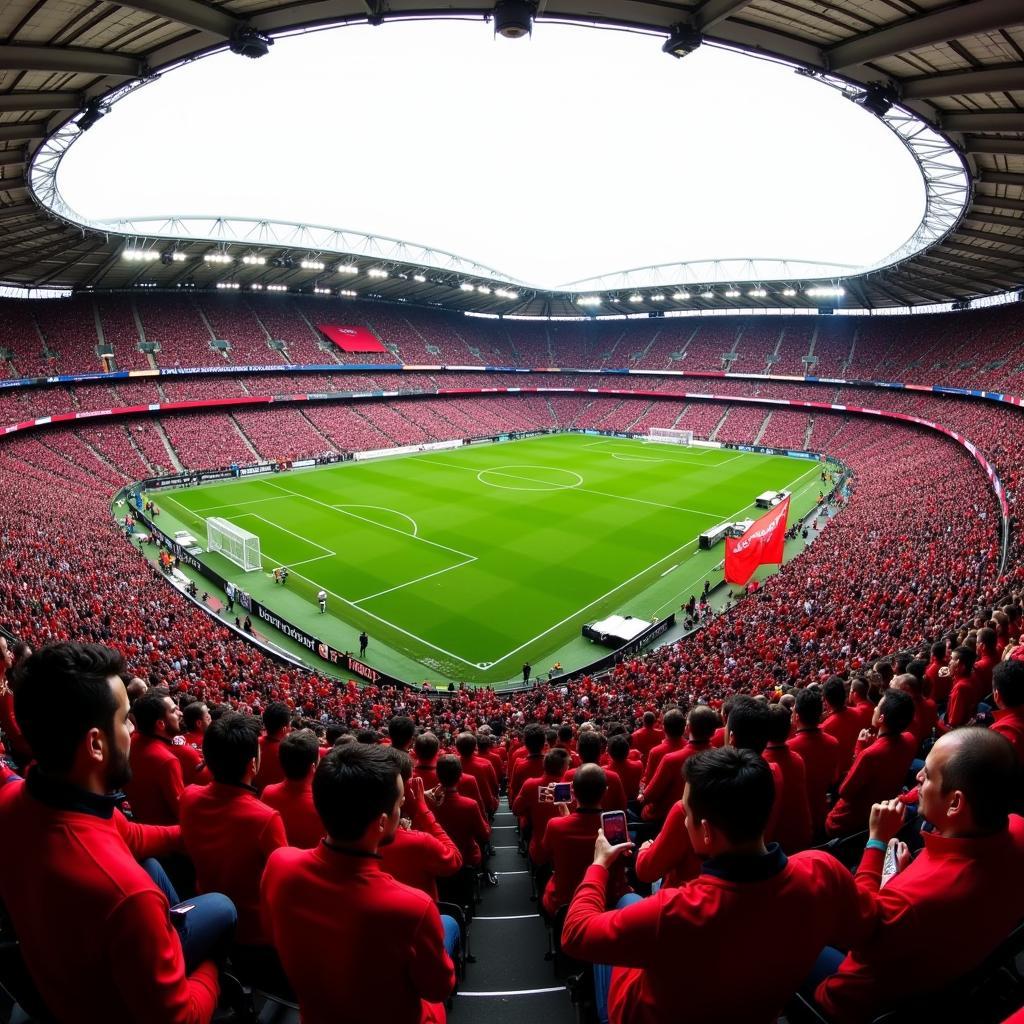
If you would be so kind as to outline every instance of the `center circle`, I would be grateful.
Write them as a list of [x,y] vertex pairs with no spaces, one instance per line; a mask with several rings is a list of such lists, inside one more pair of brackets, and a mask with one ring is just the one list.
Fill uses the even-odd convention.
[[[558,468],[532,465],[508,465],[481,470],[476,477],[481,483],[500,489],[516,491],[555,491],[572,489],[582,486],[583,478],[576,472]],[[545,474],[556,475],[555,479],[537,479]]]

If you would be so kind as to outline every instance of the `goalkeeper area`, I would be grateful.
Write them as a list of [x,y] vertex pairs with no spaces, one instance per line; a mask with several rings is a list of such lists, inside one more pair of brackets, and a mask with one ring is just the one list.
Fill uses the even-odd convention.
[[[821,462],[721,449],[566,433],[251,477],[160,493],[161,527],[177,524],[198,537],[231,537],[231,558],[210,549],[201,556],[211,567],[284,617],[339,649],[356,651],[361,629],[371,637],[366,659],[372,666],[411,682],[500,684],[521,679],[524,661],[543,676],[556,661],[567,671],[607,653],[581,638],[581,625],[614,613],[655,621],[675,611],[708,581],[719,584],[725,546],[700,551],[698,535],[723,522],[758,517],[753,499],[767,489],[792,491],[790,524],[814,508],[821,485]],[[245,536],[258,538],[262,569],[245,572]],[[286,584],[276,583],[272,572],[282,565],[289,569]],[[320,615],[316,595],[322,589],[328,594],[326,614]],[[787,558],[798,550],[800,541],[787,547]],[[275,644],[280,636],[261,624]],[[775,570],[762,566],[759,578]]]

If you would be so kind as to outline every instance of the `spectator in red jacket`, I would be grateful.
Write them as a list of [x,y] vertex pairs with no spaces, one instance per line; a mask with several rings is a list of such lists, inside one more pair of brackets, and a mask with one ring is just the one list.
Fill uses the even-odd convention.
[[631,746],[640,752],[642,761],[645,765],[650,751],[664,739],[664,731],[656,727],[657,715],[651,711],[646,711],[643,715],[641,726],[633,732],[630,738]]
[[[746,695],[736,695],[733,699],[726,725],[726,745],[748,750],[762,756],[769,740],[770,714],[768,702]],[[764,830],[766,840],[773,843],[785,797],[785,782],[780,766],[767,762],[773,777],[774,800],[769,818]]]
[[508,790],[509,801],[514,801],[520,787],[527,778],[538,777],[544,773],[543,760],[546,739],[544,730],[538,723],[531,723],[523,730],[523,742],[526,753],[511,766]]
[[262,716],[265,733],[260,739],[260,755],[259,770],[253,785],[260,794],[267,785],[283,781],[284,775],[279,756],[278,749],[281,742],[290,731],[291,723],[291,712],[284,702],[272,702],[265,709]]
[[205,733],[203,753],[215,780],[209,785],[188,787],[180,801],[182,840],[195,868],[199,892],[222,891],[233,901],[239,914],[235,945],[231,962],[244,978],[270,985],[270,991],[282,991],[284,980],[275,952],[269,945],[261,918],[260,882],[269,854],[288,843],[280,813],[260,800],[252,784],[259,767],[260,720],[248,715],[233,713],[222,715]]
[[123,679],[127,672],[121,654],[98,645],[65,643],[42,648],[19,667],[15,681],[15,711],[36,758],[25,782],[11,782],[0,788],[0,829],[7,840],[0,845],[0,896],[17,933],[26,967],[52,1016],[65,1024],[97,1024],[104,1021],[152,1021],[161,1024],[206,1024],[216,1009],[219,988],[217,960],[226,954],[235,922],[234,907],[221,895],[194,898],[171,922],[169,899],[153,875],[166,887],[166,877],[152,858],[180,850],[179,828],[130,824],[117,808],[114,793],[131,778],[129,702]]
[[895,690],[888,690],[874,712],[873,730],[864,730],[858,741],[861,749],[840,787],[838,800],[826,819],[826,833],[834,837],[847,835],[866,828],[872,804],[900,791],[917,750],[917,745],[912,735],[906,731],[913,719],[915,705],[908,694]]
[[195,749],[201,752],[203,737],[212,721],[208,705],[201,701],[195,701],[183,707],[182,718],[184,733],[184,742]]
[[291,732],[280,743],[278,751],[285,780],[268,786],[262,791],[261,800],[280,814],[289,845],[307,849],[317,845],[323,835],[323,827],[314,805],[312,791],[312,779],[321,753],[317,738],[311,730],[304,729]]
[[[625,810],[627,805],[624,788],[618,774],[611,768],[604,769],[606,784],[600,808],[605,811],[618,810]],[[599,765],[604,741],[602,734],[592,729],[582,730],[577,741],[577,750],[581,765],[592,764]],[[571,782],[579,768],[569,768],[564,777],[565,782]]]
[[[541,845],[542,863],[550,864],[553,870],[542,897],[542,908],[552,918],[561,906],[567,904],[592,859],[594,841],[600,829],[602,802],[606,787],[606,772],[598,765],[585,763],[575,772],[572,783],[577,809],[571,813],[567,804],[558,804],[559,815],[548,822]],[[609,904],[613,906],[630,891],[625,876],[624,863],[620,863],[613,874],[608,893]]]
[[656,1024],[679,1016],[682,997],[687,1018],[706,1024],[770,1024],[814,964],[823,943],[835,935],[848,944],[862,940],[874,921],[869,901],[860,896],[848,871],[828,854],[809,850],[788,858],[777,845],[765,845],[764,830],[774,803],[773,775],[766,761],[752,751],[728,747],[699,753],[686,762],[686,827],[694,848],[705,860],[700,876],[679,888],[662,888],[657,894],[615,911],[605,911],[609,871],[619,864],[632,844],[611,847],[600,833],[590,865],[572,900],[562,935],[562,947],[572,956],[599,964],[613,964],[608,988],[608,969],[594,969],[599,1004],[607,991],[607,1015],[612,1024]]
[[463,732],[456,737],[455,747],[461,762],[464,775],[475,778],[478,784],[483,802],[482,809],[487,816],[493,816],[499,804],[499,789],[497,776],[493,766],[489,760],[478,755],[476,738],[471,732]]
[[179,799],[185,787],[182,763],[172,746],[173,739],[181,734],[181,712],[164,688],[148,689],[132,706],[131,712],[137,728],[131,747],[131,780],[126,787],[134,818],[141,823],[167,825],[179,823]]
[[678,708],[670,708],[663,716],[664,739],[656,746],[652,748],[645,762],[643,781],[644,789],[651,782],[662,758],[669,753],[680,750],[685,744],[686,715]]
[[992,677],[995,666],[999,663],[1001,654],[998,648],[998,637],[995,629],[986,626],[978,630],[977,635],[976,657],[972,672],[975,688],[979,701],[985,701],[992,692]]
[[383,746],[351,743],[333,749],[320,761],[313,783],[314,800],[328,835],[314,850],[283,848],[271,855],[263,877],[262,893],[268,930],[297,996],[304,1024],[379,1024],[383,1021],[444,1023],[444,1004],[455,984],[454,967],[444,948],[444,935],[438,910],[428,895],[396,881],[384,871],[378,852],[399,826],[404,789],[396,758]]
[[639,757],[632,755],[628,738],[623,734],[609,736],[607,749],[608,767],[618,775],[622,784],[627,804],[632,804],[637,800],[643,773],[643,764]]
[[910,673],[902,673],[892,679],[891,688],[906,692],[914,702],[914,717],[908,730],[914,737],[919,749],[924,742],[932,737],[933,731],[937,734],[947,731],[945,727],[939,720],[939,714],[934,702],[924,696],[924,685],[922,680]]
[[930,652],[930,659],[924,673],[924,677],[927,695],[940,707],[948,700],[950,684],[948,672],[941,672],[948,667],[949,652],[947,642],[943,640],[932,644]]
[[416,726],[413,720],[405,714],[391,717],[387,724],[387,731],[391,746],[396,749],[408,753],[412,747],[416,733]]
[[807,773],[802,757],[787,745],[792,723],[792,713],[783,705],[772,705],[769,710],[769,741],[762,755],[766,761],[779,767],[783,780],[782,799],[779,803],[778,815],[774,838],[787,853],[794,853],[810,845],[812,833],[811,819],[807,791]]
[[924,834],[924,849],[913,859],[901,843],[897,873],[882,888],[881,879],[886,846],[899,830],[905,809],[897,799],[873,805],[868,840],[857,875],[857,885],[875,901],[881,921],[878,930],[862,942],[854,942],[847,957],[831,954],[838,971],[818,985],[817,997],[831,1018],[846,1024],[872,1019],[884,1007],[909,996],[939,989],[978,966],[1024,917],[1024,889],[1018,883],[1024,869],[1024,820],[1009,813],[1015,794],[1019,768],[1009,742],[988,729],[959,729],[937,740],[919,774],[919,812],[935,829]]
[[821,691],[816,688],[807,688],[797,691],[794,711],[798,728],[788,741],[788,746],[803,758],[806,773],[808,806],[811,818],[813,836],[820,838],[823,834],[828,807],[828,793],[839,779],[839,743],[837,739],[823,731],[820,725],[823,709]]
[[452,755],[444,755],[437,761],[437,773],[439,785],[432,794],[436,818],[458,848],[465,866],[478,867],[482,864],[482,850],[490,838],[491,828],[476,802],[458,793],[458,784],[462,774],[462,766],[459,758]]
[[976,659],[975,653],[970,647],[960,646],[953,650],[949,663],[949,671],[951,679],[951,688],[945,716],[945,724],[950,728],[956,728],[968,724],[974,717],[980,697],[973,671]]
[[999,710],[995,714],[995,720],[991,728],[1006,738],[1011,744],[1020,763],[1024,766],[1024,661],[1007,660],[997,665],[993,673],[993,687],[995,700]]
[[547,823],[559,813],[558,806],[551,798],[551,787],[562,780],[569,762],[569,755],[565,749],[557,747],[548,751],[544,758],[544,775],[534,779],[528,779],[520,789],[512,810],[520,819],[522,839],[528,842],[529,856],[535,865],[543,864],[542,842]]
[[823,689],[824,700],[828,707],[828,716],[822,724],[822,730],[837,740],[838,746],[839,775],[845,774],[853,761],[858,736],[862,727],[860,716],[847,705],[847,696],[845,684],[841,678],[834,676],[827,680]]
[[[6,680],[7,673],[15,667],[15,658],[13,650],[9,647],[5,637],[0,636],[0,731],[3,735],[4,742],[0,749],[21,766],[27,765],[32,756],[31,752],[14,715],[14,698]],[[26,657],[32,652],[29,647]]]
[[501,756],[496,747],[494,738],[488,733],[481,731],[477,735],[477,743],[479,756],[487,760],[494,770],[499,789],[499,795],[502,790],[502,786],[505,781],[505,767]]
[[699,705],[691,710],[685,723],[690,739],[680,749],[667,754],[661,759],[651,780],[644,788],[640,799],[643,807],[642,815],[644,819],[661,822],[665,819],[674,803],[681,799],[684,785],[683,776],[683,767],[689,756],[711,747],[711,738],[719,724],[717,715],[710,707]]

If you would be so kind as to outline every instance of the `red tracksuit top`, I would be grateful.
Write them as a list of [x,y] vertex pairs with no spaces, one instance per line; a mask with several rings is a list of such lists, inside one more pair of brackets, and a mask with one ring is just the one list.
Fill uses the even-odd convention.
[[643,763],[645,764],[651,750],[664,740],[664,732],[656,726],[650,728],[642,726],[631,734],[630,741],[631,747],[639,751]]
[[477,803],[453,790],[446,790],[442,804],[434,809],[434,816],[450,837],[458,849],[464,865],[476,867],[481,863],[482,855],[480,844],[490,838],[491,830]]
[[179,822],[179,799],[184,790],[183,772],[180,758],[173,752],[170,741],[136,732],[132,738],[130,754],[132,778],[126,789],[134,819],[141,823],[159,825],[173,825]]
[[544,774],[543,764],[544,758],[544,753],[526,755],[515,762],[510,771],[510,779],[508,789],[509,797],[512,801],[518,793],[519,789],[528,778],[538,777]]
[[654,776],[661,760],[668,754],[682,749],[687,744],[686,737],[665,737],[660,743],[651,749],[645,762],[643,781],[645,787],[650,783]]
[[196,869],[197,889],[201,892],[219,892],[228,896],[235,904],[238,914],[236,941],[246,945],[264,945],[267,941],[262,925],[259,901],[260,881],[268,857],[274,850],[288,843],[280,814],[259,799],[252,787],[214,782],[207,786],[190,786],[181,797],[181,833],[186,850]]
[[314,804],[312,794],[311,777],[298,780],[290,780],[268,785],[261,794],[261,800],[281,815],[289,845],[307,849],[315,847],[326,832]]
[[260,752],[260,767],[253,784],[259,793],[268,785],[283,781],[285,777],[280,763],[279,750],[281,739],[274,739],[265,734],[259,738]]
[[917,742],[910,733],[904,733],[897,737],[892,735],[880,736],[858,754],[839,790],[839,799],[827,817],[826,826],[829,835],[838,836],[850,834],[867,828],[872,803],[898,796],[905,781],[912,761],[917,751]]
[[411,829],[399,828],[391,842],[379,850],[384,871],[400,882],[423,892],[436,902],[438,898],[437,878],[454,875],[462,867],[462,857],[453,841],[438,823],[429,809],[421,805],[415,805]]
[[817,834],[823,831],[828,808],[827,793],[838,780],[840,772],[839,763],[840,752],[838,740],[818,727],[800,727],[787,742],[788,746],[802,757],[806,775],[808,805],[813,831]]
[[181,850],[179,828],[131,824],[115,807],[115,802],[47,779],[33,768],[26,782],[11,782],[0,788],[0,833],[8,840],[0,844],[0,897],[10,914],[27,968],[51,1013],[64,1024],[109,1024],[114,1021],[144,1024],[205,1024],[212,1019],[218,996],[218,973],[213,962],[203,964],[190,976],[186,975],[181,941],[169,919],[167,899],[137,861]]
[[1024,765],[1024,706],[1015,708],[995,711],[994,716],[995,720],[991,728],[1005,737],[1013,746],[1019,761]]
[[683,767],[687,759],[697,753],[711,748],[710,740],[699,742],[688,741],[681,749],[662,756],[653,775],[644,790],[643,810],[642,815],[646,820],[661,821],[666,817],[672,805],[681,799],[684,790]]
[[463,770],[463,775],[475,778],[478,784],[483,801],[485,813],[493,813],[497,809],[499,801],[498,781],[493,767],[487,759],[475,755],[470,758],[460,758]]
[[820,984],[815,996],[831,1017],[843,1024],[872,1019],[876,1010],[904,996],[943,988],[981,963],[1024,917],[1024,888],[1018,883],[1024,872],[1024,819],[1012,815],[1008,828],[992,836],[976,839],[949,839],[934,833],[924,833],[925,848],[906,869],[894,876],[884,888],[880,888],[884,851],[866,848],[857,873],[857,886],[874,899],[881,919],[877,932],[866,943],[854,944],[837,973]]
[[322,843],[312,851],[285,847],[272,853],[263,876],[262,897],[267,929],[298,998],[303,1024],[415,1024],[445,1021],[444,1003],[455,984],[454,968],[444,949],[443,931],[437,906],[425,893],[400,883],[385,872],[378,856],[346,853]]
[[[657,894],[619,910],[604,912],[608,871],[592,864],[574,895],[561,937],[567,954],[591,962],[614,965],[608,1001],[610,1024],[658,1024],[683,1018],[704,1024],[773,1024],[784,1005],[809,972],[824,945],[848,945],[862,940],[875,923],[871,899],[859,892],[848,870],[827,854],[811,850],[787,858],[775,844],[764,857],[719,857],[705,863],[699,877],[678,888],[662,888]],[[737,983],[737,964],[742,964],[742,983]]]
[[[627,802],[636,801],[643,774],[643,765],[639,757],[630,756],[620,761],[608,760],[606,765],[618,774],[622,783]],[[602,758],[602,766],[605,766],[605,762]]]
[[670,808],[661,830],[650,846],[639,850],[636,855],[635,872],[640,881],[652,883],[661,877],[664,887],[677,887],[699,876],[701,867],[701,859],[694,851],[685,827],[685,810],[680,800]]
[[769,744],[763,754],[764,759],[780,769],[783,780],[782,793],[776,795],[777,814],[770,839],[779,843],[786,853],[795,853],[810,845],[812,834],[811,817],[808,803],[806,771],[802,758],[785,744]]
[[[624,788],[621,780],[615,770],[610,768],[605,768],[606,780],[606,788],[600,805],[603,811],[621,810],[625,811],[627,804]],[[571,783],[577,769],[572,767],[564,773],[563,781]]]
[[860,715],[852,708],[846,706],[840,711],[833,711],[821,726],[822,731],[836,739],[839,744],[839,778],[845,773],[853,762],[855,750],[859,733],[863,727]]
[[553,802],[539,802],[539,791],[541,787],[562,781],[561,776],[556,777],[546,774],[537,778],[529,779],[522,785],[511,810],[519,817],[521,828],[526,824],[529,828],[529,854],[534,864],[543,864],[542,842],[547,823],[553,818],[559,815],[558,805]]

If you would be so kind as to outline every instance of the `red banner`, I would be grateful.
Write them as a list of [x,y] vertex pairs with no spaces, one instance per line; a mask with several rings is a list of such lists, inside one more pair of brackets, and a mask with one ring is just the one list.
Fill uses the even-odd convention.
[[725,580],[731,584],[746,585],[758,567],[763,564],[777,564],[782,563],[786,528],[790,500],[788,496],[780,504],[753,523],[740,538],[726,538]]
[[386,347],[365,327],[316,324],[320,331],[330,340],[347,352],[387,352]]

